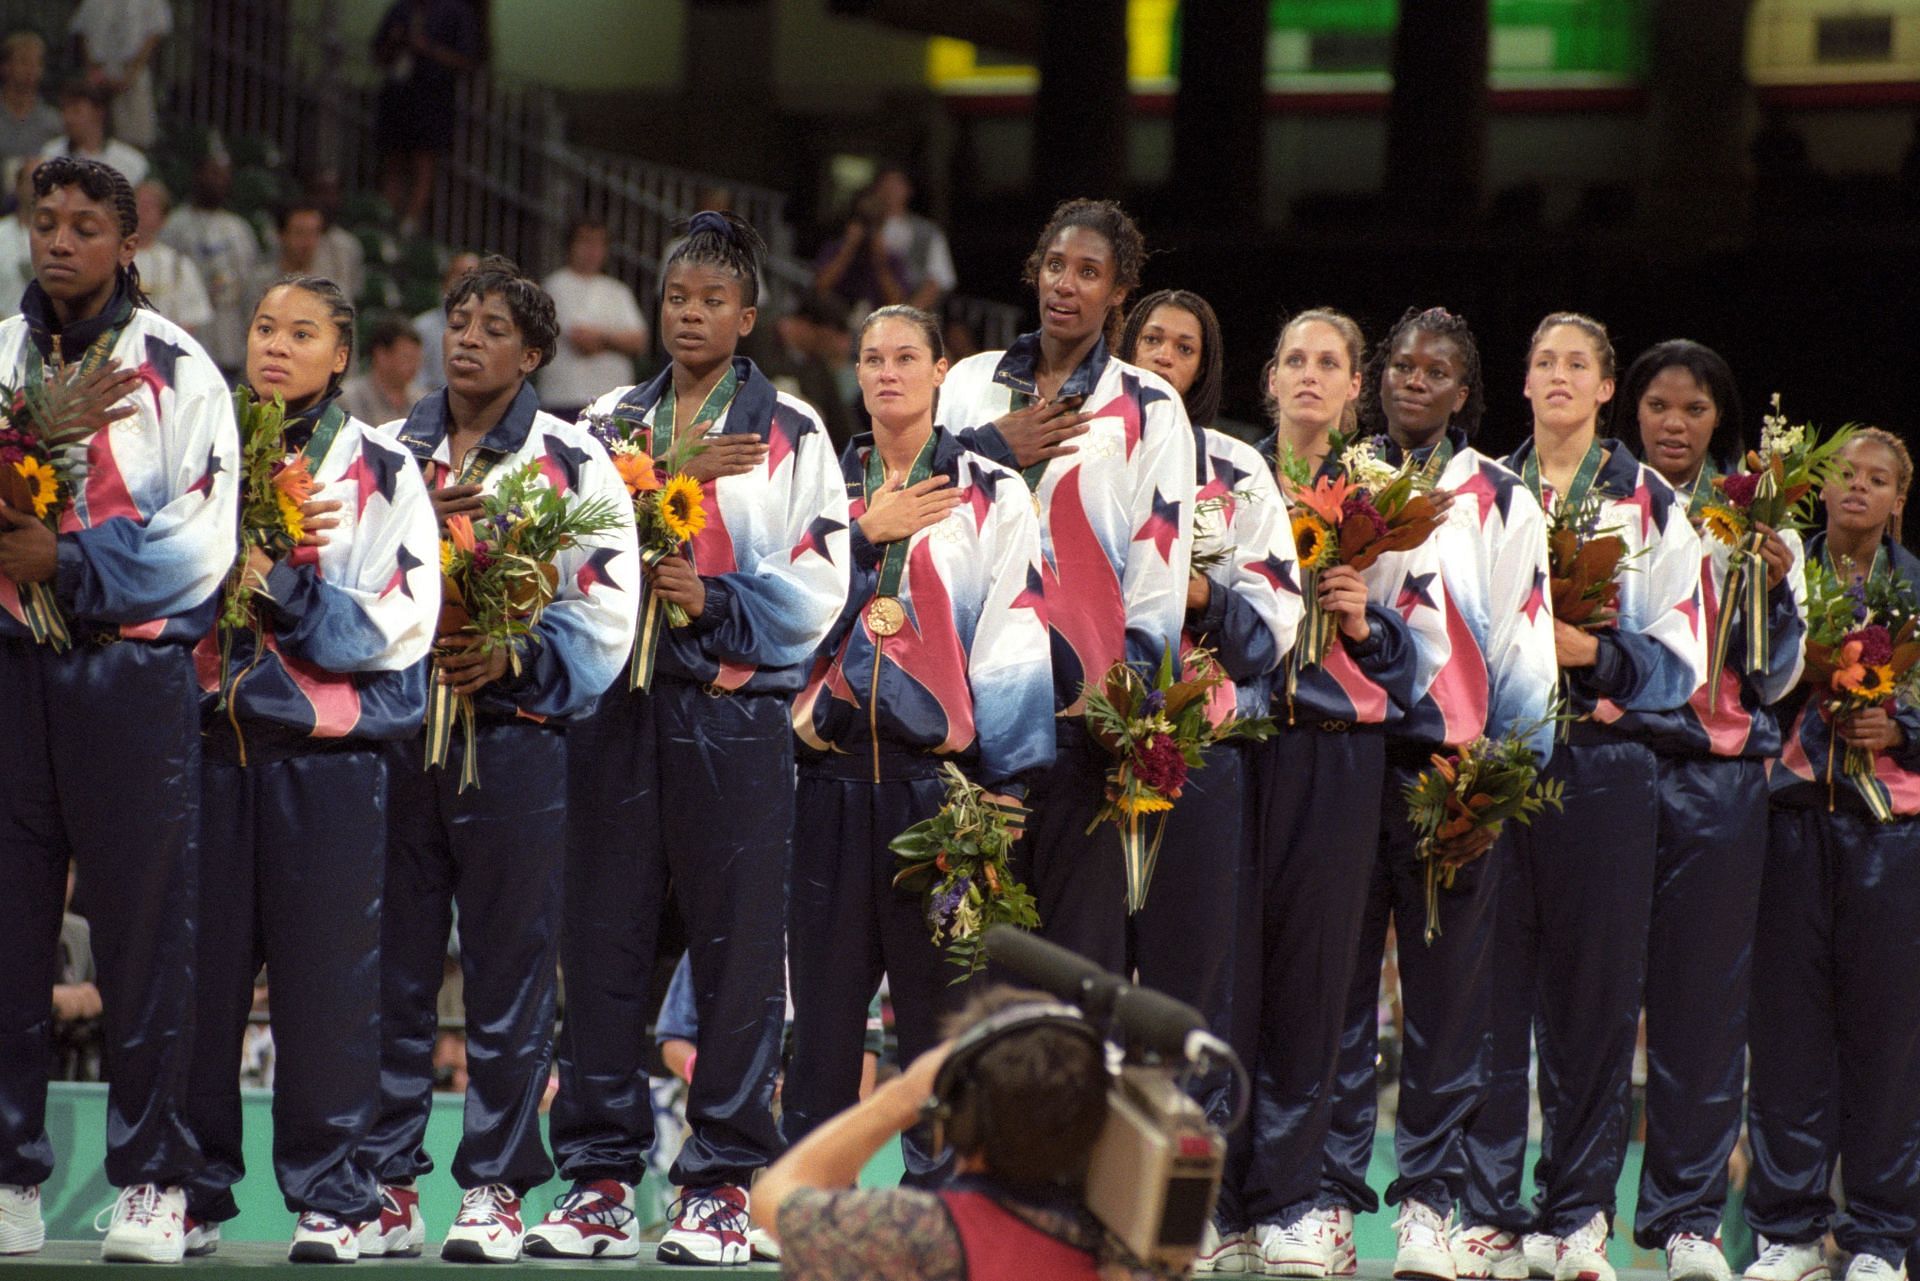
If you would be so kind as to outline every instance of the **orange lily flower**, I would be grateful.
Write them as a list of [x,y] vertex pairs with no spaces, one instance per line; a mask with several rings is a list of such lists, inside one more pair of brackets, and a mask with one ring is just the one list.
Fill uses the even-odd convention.
[[629,493],[634,494],[658,490],[662,487],[654,461],[645,451],[634,454],[614,454],[612,460]]
[[460,552],[472,554],[477,548],[470,517],[464,514],[455,514],[447,519],[446,525],[449,539]]
[[1860,660],[1863,648],[1862,642],[1855,640],[1844,643],[1835,657],[1835,670],[1831,682],[1835,689],[1851,692],[1858,690],[1868,670]]

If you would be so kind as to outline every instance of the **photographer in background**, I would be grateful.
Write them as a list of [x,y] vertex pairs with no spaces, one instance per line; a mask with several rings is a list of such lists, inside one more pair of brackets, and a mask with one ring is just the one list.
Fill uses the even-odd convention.
[[889,250],[883,231],[888,214],[879,189],[869,185],[854,198],[851,217],[841,236],[823,248],[817,257],[813,291],[839,298],[851,310],[847,319],[850,328],[857,328],[866,315],[882,306],[902,303],[908,300],[907,267],[901,256]]
[[[998,987],[978,997],[952,1021],[954,1038],[920,1056],[904,1073],[809,1135],[763,1173],[753,1190],[753,1222],[780,1239],[784,1276],[824,1281],[882,1278],[925,1278],[931,1281],[1000,1281],[1013,1278],[1148,1278],[1157,1274],[1119,1262],[1082,1197],[1091,1151],[1105,1121],[1110,1080],[1100,1035],[1076,1010],[1041,994]],[[877,1150],[920,1121],[928,1104],[957,1157],[955,1178],[941,1191],[853,1188],[856,1177]]]

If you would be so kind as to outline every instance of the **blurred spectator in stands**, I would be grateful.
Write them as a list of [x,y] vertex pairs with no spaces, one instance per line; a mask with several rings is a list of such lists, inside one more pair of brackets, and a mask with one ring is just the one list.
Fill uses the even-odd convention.
[[326,227],[315,259],[314,274],[333,280],[351,300],[359,300],[365,281],[365,253],[359,237],[339,223],[343,194],[341,177],[337,169],[323,168],[312,173],[306,182],[305,199],[320,208],[326,218]]
[[82,0],[69,25],[87,81],[111,95],[112,134],[140,148],[152,147],[158,136],[152,66],[159,44],[172,31],[173,19],[168,0]]
[[[445,386],[444,357],[445,314],[442,307],[436,306],[413,317],[412,325],[422,342],[423,356],[421,380],[427,391],[431,392]],[[442,295],[449,291],[453,282],[479,265],[480,256],[472,251],[459,251],[451,255],[442,282]]]
[[382,192],[400,219],[401,234],[408,237],[421,231],[438,159],[450,151],[457,122],[455,93],[461,75],[479,68],[485,60],[485,32],[481,17],[470,0],[395,0],[381,21],[373,41],[374,57],[387,76],[376,106],[375,136],[382,158]]
[[876,203],[882,214],[881,240],[887,252],[903,262],[909,303],[924,310],[936,311],[942,298],[953,291],[957,282],[948,239],[939,224],[909,208],[915,190],[905,170],[892,166],[882,169],[873,184]]
[[776,387],[809,403],[822,417],[837,456],[860,427],[852,406],[852,393],[841,373],[852,375],[851,340],[845,303],[831,296],[811,294],[774,323],[775,347],[762,362],[763,370]]
[[47,50],[44,40],[33,31],[23,30],[10,33],[0,44],[0,161],[4,161],[10,171],[24,159],[37,157],[43,147],[64,131],[60,113],[41,96]]
[[150,163],[142,152],[122,139],[111,136],[108,130],[108,95],[105,90],[82,81],[72,81],[64,86],[59,97],[64,132],[44,145],[40,153],[43,158],[66,155],[98,160],[120,171],[134,187],[146,179]]
[[849,325],[858,325],[873,309],[907,301],[907,273],[904,259],[888,250],[882,229],[887,217],[877,186],[871,185],[856,195],[851,216],[841,236],[823,248],[816,261],[814,291],[839,297],[850,306]]
[[259,242],[250,223],[225,207],[232,185],[232,166],[224,150],[216,148],[198,162],[193,175],[190,206],[174,210],[161,234],[161,240],[184,253],[197,265],[215,316],[200,337],[204,347],[228,378],[239,377],[245,365],[247,327],[256,299],[245,295],[261,257]]
[[949,361],[955,362],[983,350],[979,337],[966,323],[957,319],[950,319],[945,324],[943,336]]
[[53,1036],[56,1059],[54,1079],[99,1081],[103,1038],[98,1022],[102,1007],[90,942],[89,922],[71,909],[76,877],[70,863],[67,875],[65,909],[60,930],[58,979],[52,990]]
[[342,408],[360,420],[378,427],[404,417],[426,392],[420,377],[423,346],[410,321],[399,315],[388,313],[376,317],[371,327],[368,344],[368,366],[365,372],[344,381],[337,401]]
[[277,221],[277,253],[257,266],[244,292],[248,314],[273,284],[284,276],[316,274],[315,263],[325,226],[325,214],[310,201],[302,199],[288,203],[279,210]]
[[197,265],[186,255],[160,238],[171,209],[171,196],[163,184],[150,180],[139,185],[135,191],[137,215],[135,262],[139,272],[141,285],[156,311],[200,339],[213,319],[213,309]]
[[32,176],[38,160],[30,164],[22,164],[14,184],[15,213],[0,223],[0,319],[20,314],[22,297],[28,283],[34,279],[28,235],[33,203]]
[[543,409],[571,422],[589,404],[613,388],[633,384],[635,377],[634,359],[646,353],[651,336],[633,291],[623,282],[606,273],[608,230],[603,220],[577,216],[566,230],[566,264],[549,275],[542,284],[553,299],[562,340],[550,364],[539,374],[537,388]]

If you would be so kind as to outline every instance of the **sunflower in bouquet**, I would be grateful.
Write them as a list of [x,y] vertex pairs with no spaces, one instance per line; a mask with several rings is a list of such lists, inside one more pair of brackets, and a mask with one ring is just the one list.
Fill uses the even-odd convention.
[[1768,530],[1805,529],[1813,522],[1815,495],[1845,470],[1839,454],[1858,429],[1850,425],[1823,436],[1809,424],[1792,424],[1781,410],[1779,394],[1773,395],[1772,412],[1764,416],[1759,449],[1747,452],[1738,471],[1712,478],[1713,494],[1700,510],[1701,527],[1710,536],[1733,548],[1716,618],[1712,622],[1708,687],[1717,688],[1734,623],[1744,613],[1749,620],[1742,666],[1749,673],[1765,671],[1770,663],[1770,638],[1764,624],[1769,577],[1761,553]]
[[[708,446],[702,435],[690,433],[656,456],[651,426],[614,414],[587,418],[589,428],[605,447],[631,498],[641,561],[648,572],[669,556],[686,554],[692,541],[706,526],[705,492],[700,482],[687,472],[687,465]],[[654,596],[649,572],[629,677],[629,689],[650,689],[658,647],[665,628],[686,626],[691,621],[681,605]]]
[[1150,682],[1137,667],[1122,661],[1111,666],[1098,687],[1088,682],[1084,687],[1086,724],[1091,735],[1115,758],[1106,776],[1102,805],[1087,829],[1089,835],[1103,822],[1112,821],[1121,834],[1129,913],[1142,910],[1163,838],[1167,814],[1181,796],[1191,770],[1205,766],[1205,749],[1215,743],[1237,739],[1260,740],[1270,736],[1274,726],[1268,718],[1212,717],[1209,697],[1227,678],[1209,650],[1194,648],[1183,655],[1177,677],[1172,653],[1165,654],[1154,678]]
[[[484,501],[480,516],[456,515],[447,518],[440,550],[443,591],[438,633],[443,645],[455,637],[486,654],[504,650],[510,673],[520,675],[525,645],[539,642],[535,628],[557,592],[560,575],[554,560],[563,552],[620,527],[620,512],[611,500],[569,497],[546,482],[539,461],[530,461],[505,475]],[[454,726],[461,727],[465,749],[460,791],[478,785],[472,695],[456,693],[434,673],[426,721],[427,767],[444,767]]]
[[1291,522],[1302,579],[1305,614],[1294,652],[1297,667],[1322,664],[1334,636],[1333,621],[1319,603],[1319,575],[1327,567],[1343,564],[1363,573],[1383,554],[1417,548],[1445,521],[1449,496],[1433,488],[1438,474],[1437,457],[1424,466],[1410,459],[1398,468],[1379,458],[1368,441],[1345,447],[1340,456],[1340,476],[1323,475],[1305,485],[1289,474],[1282,478],[1293,509]]
[[[1805,565],[1808,593],[1805,679],[1814,690],[1822,713],[1836,722],[1860,711],[1920,696],[1920,606],[1908,584],[1888,572],[1871,573],[1864,582],[1845,585],[1823,558],[1812,558]],[[1876,774],[1872,751],[1849,744],[1839,756],[1840,773],[1851,782],[1879,822],[1893,819],[1891,798]],[[1830,733],[1826,773],[1830,790],[1836,785],[1836,733]]]
[[901,863],[893,885],[923,894],[925,916],[934,944],[944,944],[950,961],[963,970],[952,982],[962,982],[979,972],[986,962],[981,942],[987,930],[999,923],[1030,930],[1040,925],[1035,898],[1010,870],[1011,851],[1024,823],[1025,809],[992,799],[951,761],[941,767],[946,786],[945,803],[937,813],[905,830],[889,844]]

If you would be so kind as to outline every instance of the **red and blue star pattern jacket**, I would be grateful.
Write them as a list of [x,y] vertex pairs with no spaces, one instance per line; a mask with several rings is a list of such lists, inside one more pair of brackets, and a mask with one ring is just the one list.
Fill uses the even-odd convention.
[[[1084,411],[1094,416],[1072,452],[1047,461],[1032,492],[1040,512],[1044,587],[1048,603],[1056,713],[1077,718],[1084,708],[1083,682],[1097,681],[1121,659],[1155,668],[1177,646],[1184,617],[1192,534],[1196,465],[1193,433],[1180,397],[1159,376],[1111,357],[1101,340],[1058,390],[1058,397],[1085,395]],[[1005,351],[980,353],[953,366],[940,390],[937,419],[968,447],[1013,470],[1018,464],[991,423],[1037,392],[1034,376],[1040,335],[1026,334]]]
[[[1638,735],[1663,754],[1759,759],[1777,756],[1784,745],[1779,704],[1795,689],[1803,670],[1806,632],[1806,596],[1803,543],[1797,531],[1783,530],[1779,534],[1793,554],[1793,566],[1784,581],[1768,593],[1769,664],[1768,671],[1751,675],[1739,670],[1750,620],[1742,612],[1733,625],[1717,690],[1709,690],[1704,679],[1685,705],[1667,712],[1626,713],[1616,724]],[[1702,633],[1711,644],[1711,627],[1724,595],[1728,563],[1734,549],[1716,537],[1701,535]]]
[[[1618,577],[1619,599],[1617,623],[1593,631],[1599,648],[1595,664],[1587,669],[1567,669],[1565,687],[1569,711],[1622,740],[1645,741],[1635,728],[1621,723],[1623,713],[1668,712],[1683,707],[1705,680],[1706,629],[1700,585],[1701,547],[1683,503],[1664,479],[1634,458],[1622,443],[1602,442],[1607,454],[1595,478],[1593,491],[1602,498],[1596,532],[1618,534],[1627,548]],[[1531,439],[1506,460],[1508,468],[1520,473],[1534,448]],[[1550,486],[1543,486],[1544,509],[1550,517],[1560,499]]]
[[[1775,804],[1796,807],[1837,806],[1866,810],[1840,764],[1846,746],[1833,735],[1831,719],[1821,706],[1822,693],[1803,684],[1776,708],[1781,724],[1788,726],[1780,756],[1769,764],[1769,784]],[[1903,818],[1920,815],[1920,709],[1903,699],[1893,703],[1893,716],[1905,735],[1900,748],[1875,753],[1874,774],[1886,788],[1894,816]],[[1882,545],[1892,571],[1920,595],[1920,559],[1887,537]],[[1806,540],[1803,564],[1825,554],[1826,534],[1817,531]],[[1833,761],[1831,782],[1828,766]]]
[[[779,392],[749,359],[734,359],[737,390],[720,423],[708,434],[755,433],[770,447],[765,463],[754,471],[704,483],[706,526],[692,541],[692,562],[707,584],[704,611],[689,627],[668,629],[659,646],[656,673],[728,691],[793,694],[803,686],[813,656],[845,605],[849,585],[848,510],[845,486],[820,417],[802,401]],[[614,416],[649,425],[671,376],[671,367],[645,384],[609,392],[588,409],[589,416]]]
[[804,752],[860,755],[884,747],[953,756],[987,790],[1016,794],[1054,759],[1053,691],[1041,573],[1039,526],[1020,476],[962,447],[950,434],[936,429],[931,474],[945,476],[964,501],[942,520],[909,538],[898,594],[909,616],[902,631],[877,639],[867,624],[865,610],[877,594],[884,548],[867,541],[857,522],[866,509],[864,483],[873,437],[856,437],[840,460],[852,518],[852,586],[846,605],[821,649],[793,712],[794,725]]
[[[1556,693],[1558,671],[1550,602],[1544,514],[1520,477],[1501,463],[1473,449],[1462,432],[1452,428],[1446,442],[1450,454],[1435,487],[1455,494],[1447,522],[1434,534],[1447,598],[1448,657],[1395,736],[1423,747],[1458,746],[1483,733],[1495,740],[1521,728],[1535,727],[1528,740],[1542,764],[1552,755],[1553,727],[1543,722]],[[1403,453],[1387,435],[1373,441],[1380,456],[1399,466]],[[1432,457],[1424,450],[1416,452],[1423,464]]]
[[[396,441],[348,415],[315,467],[315,500],[341,503],[323,547],[297,547],[274,567],[256,600],[262,613],[264,644],[257,649],[251,630],[231,636],[223,670],[234,678],[230,707],[218,708],[223,666],[220,636],[212,631],[195,648],[195,663],[203,690],[203,719],[212,733],[228,723],[263,723],[312,740],[408,738],[421,724],[427,697],[425,658],[433,641],[440,600],[437,527],[427,489],[411,457]],[[290,444],[303,444],[324,405],[290,421]]]
[[[491,683],[474,696],[476,711],[492,717],[558,722],[586,715],[623,669],[634,638],[640,568],[628,492],[600,443],[583,427],[539,411],[537,394],[525,383],[506,412],[475,448],[499,459],[481,482],[483,492],[493,492],[502,477],[537,461],[548,483],[570,497],[608,501],[624,518],[616,529],[582,542],[557,557],[558,591],[519,650],[521,671]],[[406,419],[385,428],[420,462],[430,490],[452,485],[463,461],[449,457],[447,395],[444,389],[420,400]]]
[[[73,630],[112,634],[128,640],[192,643],[207,632],[217,609],[217,593],[233,561],[237,544],[237,436],[230,391],[215,365],[190,335],[149,308],[131,308],[117,295],[92,332],[103,334],[115,318],[125,319],[110,356],[124,368],[139,371],[143,383],[130,397],[137,412],[95,433],[84,445],[84,478],[60,520],[54,595]],[[34,283],[21,301],[25,314],[0,323],[0,377],[10,387],[26,385],[30,343],[48,356],[50,303]],[[17,584],[0,574],[0,637],[28,637]],[[63,354],[78,362],[74,329],[67,330]]]
[[1196,428],[1197,482],[1194,551],[1228,558],[1205,572],[1210,584],[1207,607],[1188,614],[1182,652],[1199,645],[1211,651],[1228,679],[1214,693],[1212,711],[1217,721],[1229,713],[1251,718],[1269,714],[1273,676],[1292,647],[1305,610],[1287,505],[1271,472],[1253,447],[1218,430]]

